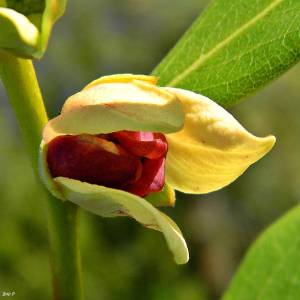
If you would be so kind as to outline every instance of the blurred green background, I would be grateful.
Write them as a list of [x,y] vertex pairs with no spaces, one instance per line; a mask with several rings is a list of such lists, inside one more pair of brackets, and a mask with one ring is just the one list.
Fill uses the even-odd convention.
[[[165,210],[182,228],[191,252],[190,262],[183,266],[175,265],[161,234],[143,228],[132,220],[126,218],[104,219],[82,212],[81,221],[81,242],[86,298],[108,300],[128,299],[161,300],[190,300],[217,299],[225,288],[249,245],[263,229],[289,209],[298,203],[300,198],[299,182],[300,166],[299,152],[300,120],[298,113],[300,109],[300,65],[291,70],[281,78],[233,109],[233,113],[247,129],[258,135],[276,134],[278,141],[272,152],[250,169],[237,181],[221,191],[209,195],[193,196],[178,194],[176,208]],[[56,25],[47,53],[42,60],[36,63],[37,71],[50,116],[56,115],[66,97],[79,90],[90,81],[102,75],[126,72],[148,74],[163,57],[206,5],[208,0],[129,0],[125,1],[95,0],[71,0],[68,5],[66,14]],[[44,199],[43,193],[36,183],[26,156],[14,116],[9,106],[3,88],[0,84],[0,169],[0,292],[16,292],[15,299],[51,299],[51,286]]]

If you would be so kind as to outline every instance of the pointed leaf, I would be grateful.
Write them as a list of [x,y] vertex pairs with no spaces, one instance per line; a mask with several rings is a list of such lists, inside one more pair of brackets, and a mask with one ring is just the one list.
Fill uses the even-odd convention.
[[240,0],[215,0],[195,22],[174,48],[152,73],[160,77],[159,84],[163,86],[173,86],[191,90],[207,96],[225,106],[233,105],[249,94],[266,84],[271,80],[277,77],[297,62],[300,58],[300,0],[262,0],[258,1]]

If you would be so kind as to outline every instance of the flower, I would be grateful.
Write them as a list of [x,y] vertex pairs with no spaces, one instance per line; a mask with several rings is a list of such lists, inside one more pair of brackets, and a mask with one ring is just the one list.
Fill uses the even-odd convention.
[[[187,193],[208,193],[219,189],[231,183],[251,165],[267,153],[275,144],[275,137],[269,136],[262,138],[256,137],[248,132],[225,110],[210,99],[187,90],[156,86],[156,77],[150,76],[123,74],[102,77],[92,82],[81,91],[67,99],[59,116],[49,121],[44,130],[40,151],[40,172],[47,187],[58,198],[71,201],[91,212],[105,217],[130,216],[147,227],[161,231],[164,235],[177,263],[186,263],[189,256],[187,246],[179,228],[173,221],[154,206],[165,205],[173,205],[175,201],[174,189]],[[145,169],[151,173],[150,179],[139,181]],[[145,160],[159,161],[156,167],[146,167]],[[154,189],[147,190],[142,187],[145,182],[147,187],[154,183]],[[98,170],[95,174],[90,175],[90,170]],[[163,173],[165,161],[165,184]],[[104,169],[99,171],[101,164]]]
[[44,53],[46,49],[49,37],[51,33],[52,27],[57,20],[64,12],[66,4],[66,0],[0,0],[0,49],[10,52],[18,56],[29,58],[40,58]]

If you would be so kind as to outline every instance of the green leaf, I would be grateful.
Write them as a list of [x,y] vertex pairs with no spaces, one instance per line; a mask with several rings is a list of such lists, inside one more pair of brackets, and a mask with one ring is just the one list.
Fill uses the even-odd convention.
[[172,86],[192,90],[207,96],[223,105],[228,106],[235,104],[244,97],[261,87],[271,80],[277,77],[297,62],[300,58],[300,0],[261,0],[257,1],[241,0],[215,0],[195,22],[174,48],[159,65],[154,71],[154,75],[160,76],[159,84],[165,86]]
[[223,299],[224,300],[268,300],[299,299],[300,291],[300,237],[299,233],[300,225],[300,205],[292,210],[266,230],[254,244],[246,256]]
[[120,190],[87,183],[76,180],[63,177],[57,177],[54,180],[58,187],[66,199],[97,215],[107,217],[130,216],[143,225],[148,228],[161,231],[164,236],[177,264],[183,264],[187,262],[189,258],[189,255],[186,243],[179,228],[169,217],[158,210],[144,199],[127,192]]

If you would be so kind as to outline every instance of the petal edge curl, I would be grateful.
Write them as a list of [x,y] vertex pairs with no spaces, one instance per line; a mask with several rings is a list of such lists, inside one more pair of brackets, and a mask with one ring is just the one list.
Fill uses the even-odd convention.
[[127,83],[131,82],[135,80],[143,81],[151,84],[156,85],[158,78],[154,76],[129,74],[130,73],[126,74],[119,74],[103,76],[93,81],[84,87],[83,90],[91,88],[104,83]]
[[178,226],[167,216],[155,208],[144,199],[129,193],[120,190],[108,188],[102,186],[94,185],[63,177],[57,177],[54,180],[58,185],[64,196],[68,200],[95,214],[105,217],[130,216],[143,225],[148,228],[154,229],[162,232],[172,253],[177,264],[183,264],[187,262],[189,258],[188,250],[184,239]]
[[248,167],[266,154],[273,146],[276,140],[274,136],[268,136],[264,138],[260,138],[253,135],[247,131],[235,120],[233,116],[220,106],[205,96],[181,89],[173,88],[167,88],[165,89],[177,96],[181,101],[183,106],[185,117],[184,128],[179,132],[166,135],[170,149],[167,156],[166,173],[166,181],[176,189],[186,193],[208,193],[219,189],[231,183],[245,171]]

